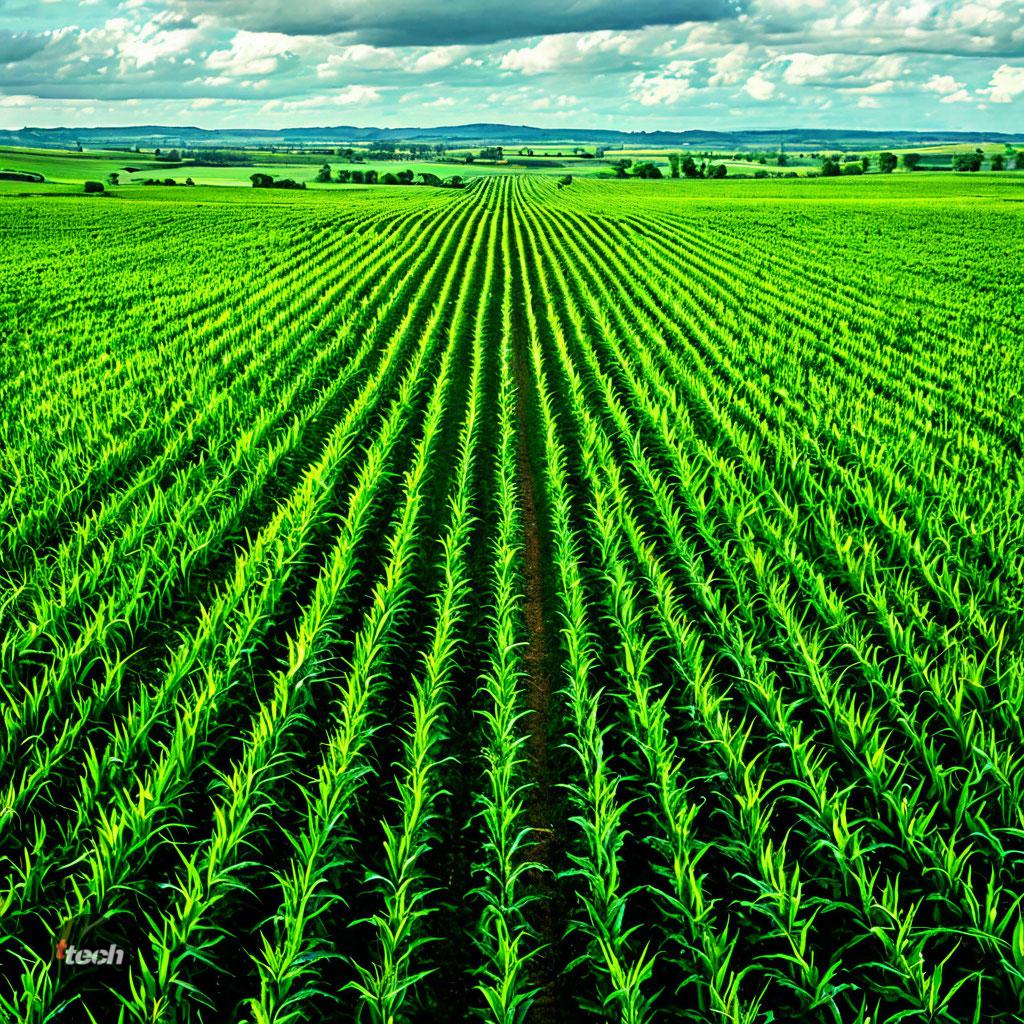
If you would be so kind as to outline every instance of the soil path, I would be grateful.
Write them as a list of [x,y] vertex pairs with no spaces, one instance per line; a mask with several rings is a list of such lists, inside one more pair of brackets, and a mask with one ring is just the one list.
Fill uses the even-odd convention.
[[538,487],[542,481],[531,444],[533,377],[530,368],[528,332],[524,310],[525,293],[518,278],[520,266],[518,256],[513,260],[512,359],[517,391],[518,450],[517,463],[519,491],[523,514],[525,648],[523,658],[526,704],[530,714],[524,718],[530,780],[525,795],[527,817],[532,833],[531,859],[545,868],[528,874],[527,881],[538,897],[526,912],[544,950],[531,961],[531,983],[540,988],[528,1019],[533,1024],[553,1024],[564,1020],[563,947],[566,914],[555,875],[564,845],[552,783],[549,750],[552,684],[552,653],[557,647],[553,626],[554,616],[546,607],[545,566],[550,564],[550,552],[543,526],[543,513],[538,500]]

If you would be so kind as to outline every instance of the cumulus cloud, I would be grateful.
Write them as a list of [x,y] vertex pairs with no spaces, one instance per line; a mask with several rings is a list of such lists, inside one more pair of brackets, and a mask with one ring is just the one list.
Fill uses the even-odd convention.
[[786,65],[782,78],[787,84],[800,86],[809,85],[832,87],[856,87],[874,82],[891,79],[899,75],[903,69],[905,58],[895,55],[874,58],[855,54],[798,52],[781,56],[776,60]]
[[401,59],[394,50],[361,44],[340,47],[336,52],[329,53],[324,61],[318,64],[316,70],[319,78],[328,79],[351,74],[354,69],[379,69],[392,68],[399,65]]
[[765,76],[764,72],[758,71],[749,77],[743,88],[746,93],[754,99],[761,102],[769,100],[776,94],[776,83]]
[[501,59],[501,70],[520,72],[527,75],[540,74],[556,71],[572,65],[578,65],[602,54],[623,52],[631,45],[629,36],[607,30],[582,34],[564,34],[544,37],[534,45],[507,51]]
[[637,74],[630,84],[630,94],[644,107],[674,104],[694,93],[690,78],[694,70],[694,62],[678,60],[669,63],[660,73],[650,75]]
[[954,103],[971,102],[974,98],[966,88],[964,83],[957,80],[954,76],[947,74],[945,75],[933,75],[920,87],[925,91],[935,93],[941,97],[940,102],[946,104]]
[[951,75],[933,75],[921,86],[925,91],[934,92],[942,95],[946,95],[954,93],[963,88],[963,83],[958,81]]
[[747,64],[750,48],[748,44],[742,44],[713,60],[713,73],[709,79],[709,86],[726,86],[738,84],[742,79],[745,68]]
[[276,99],[263,103],[260,109],[264,113],[284,113],[316,109],[325,110],[335,107],[348,107],[370,104],[380,99],[380,90],[364,85],[351,85],[332,93],[315,95],[292,100]]
[[993,73],[988,88],[979,91],[988,96],[991,102],[1003,104],[1012,102],[1024,92],[1024,65],[1014,66],[1003,64]]
[[430,48],[413,62],[412,69],[417,72],[433,72],[448,67],[461,61],[465,58],[467,52],[464,46],[442,46]]
[[129,34],[120,46],[120,54],[123,60],[131,61],[135,67],[141,69],[164,60],[176,60],[192,51],[203,38],[203,31],[197,28],[184,28],[164,29],[152,22],[142,28],[141,32]]
[[272,75],[277,72],[283,61],[296,59],[293,48],[296,42],[289,36],[279,33],[252,32],[243,30],[234,35],[229,48],[215,51],[206,58],[206,67],[227,77],[260,77]]
[[[801,14],[765,19],[765,41],[784,45],[786,35],[800,35],[820,43],[821,47],[851,53],[924,53],[960,55],[1018,56],[1024,48],[1024,6],[1017,0],[970,0],[966,3],[923,0],[836,0],[819,5],[818,17],[804,5],[790,4],[785,0],[777,0],[776,6],[791,9],[805,8]],[[751,10],[752,17],[763,16],[766,8],[765,0],[754,0]],[[784,24],[789,32],[779,31]]]

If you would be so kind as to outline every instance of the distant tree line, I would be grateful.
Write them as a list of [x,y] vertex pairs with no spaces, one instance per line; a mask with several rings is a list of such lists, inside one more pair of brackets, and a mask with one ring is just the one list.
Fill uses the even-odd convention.
[[275,179],[272,175],[258,172],[251,175],[250,179],[254,188],[266,188],[300,190],[304,190],[306,186],[305,182],[298,182],[292,179]]
[[243,166],[253,163],[253,154],[235,150],[229,150],[199,148],[183,151],[182,160],[194,166]]
[[[911,172],[925,168],[925,154],[914,152],[908,152],[899,157],[894,153],[885,151],[878,154],[878,167],[881,174],[892,173],[901,163],[905,171]],[[950,166],[954,172],[976,172],[982,169],[985,157],[983,149],[977,148],[972,152],[953,154]],[[1003,171],[1008,169],[1012,157],[1014,170],[1024,170],[1024,150],[1011,151],[1006,154],[995,154],[990,161],[990,169],[994,171]]]
[[[173,178],[158,179],[154,178],[148,178],[141,181],[140,183],[145,186],[161,186],[174,187],[179,186],[194,187],[195,183],[191,177],[187,177],[184,182],[179,182]],[[115,185],[119,182],[110,182]]]
[[841,164],[838,159],[831,157],[822,158],[820,174],[824,177],[830,177],[844,175],[848,176],[861,175],[869,170],[871,162],[869,157],[858,157],[854,155],[844,159]]
[[419,184],[437,187],[460,188],[465,184],[462,176],[454,175],[444,179],[430,172],[419,172],[420,182],[415,181],[417,172],[407,169],[401,171],[380,173],[374,169],[341,168],[332,172],[331,166],[325,162],[320,168],[314,180],[319,184],[335,183],[339,184],[392,185],[410,185]]
[[[668,158],[671,178],[677,179],[681,177],[696,179],[719,179],[727,176],[727,167],[723,164],[712,164],[704,160],[698,165],[693,156],[676,153],[669,153]],[[639,178],[650,179],[660,179],[665,177],[659,166],[652,162],[640,162],[633,164],[629,159],[621,159],[611,164],[616,178],[625,178],[631,175]]]

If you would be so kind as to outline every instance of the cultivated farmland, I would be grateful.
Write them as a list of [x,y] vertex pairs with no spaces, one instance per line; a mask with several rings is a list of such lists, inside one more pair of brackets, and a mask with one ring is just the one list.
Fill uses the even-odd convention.
[[[564,1021],[873,1024],[1024,1021],[1024,476],[1020,466],[1024,413],[1024,195],[1010,176],[716,183],[573,182],[521,175],[476,178],[465,190],[418,187],[284,195],[226,188],[0,199],[0,409],[0,1020],[73,1022]],[[103,950],[112,962],[82,962],[81,949]]]

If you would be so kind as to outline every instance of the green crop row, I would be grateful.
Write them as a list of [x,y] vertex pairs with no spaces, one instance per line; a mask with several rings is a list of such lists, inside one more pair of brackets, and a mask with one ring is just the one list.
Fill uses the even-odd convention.
[[[117,204],[8,198],[0,260],[0,1021],[288,1024],[332,1019],[397,1024],[430,1020],[876,1024],[1024,1022],[1024,502],[1023,221],[1003,182],[846,183],[691,190],[514,175],[479,177],[468,187]],[[123,950],[121,962],[83,962],[65,949]]]

